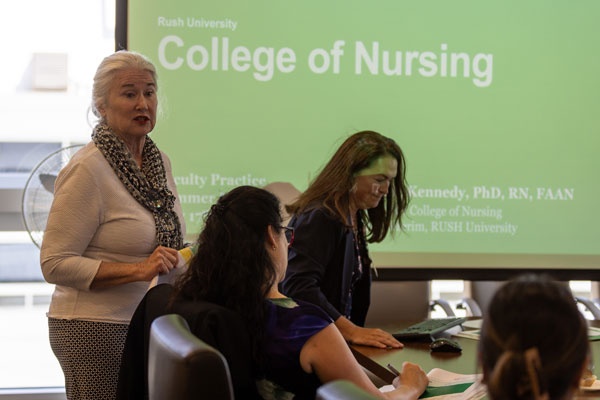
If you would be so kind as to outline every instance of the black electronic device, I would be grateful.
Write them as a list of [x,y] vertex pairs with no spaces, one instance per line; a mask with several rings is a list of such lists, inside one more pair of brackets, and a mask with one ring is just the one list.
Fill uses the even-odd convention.
[[455,341],[448,338],[439,338],[431,342],[430,347],[431,352],[445,352],[458,353],[462,351],[462,348],[459,343]]
[[435,340],[437,335],[451,328],[459,325],[466,321],[466,318],[460,317],[447,317],[445,318],[439,318],[429,319],[410,326],[393,334],[395,338],[401,341],[431,341]]

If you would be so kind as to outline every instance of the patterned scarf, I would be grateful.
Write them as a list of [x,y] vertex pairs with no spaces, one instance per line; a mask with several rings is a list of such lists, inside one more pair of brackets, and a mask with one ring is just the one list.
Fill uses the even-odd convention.
[[133,198],[152,213],[155,221],[157,241],[159,245],[179,249],[183,248],[183,240],[179,218],[174,210],[175,195],[168,189],[166,175],[160,152],[154,142],[147,135],[142,154],[142,170],[137,164],[123,141],[105,125],[99,124],[93,129],[92,140],[109,163],[119,179],[125,186]]

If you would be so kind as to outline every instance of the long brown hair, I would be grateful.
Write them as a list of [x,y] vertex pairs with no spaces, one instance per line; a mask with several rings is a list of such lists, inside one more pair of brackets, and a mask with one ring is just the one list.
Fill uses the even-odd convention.
[[368,167],[377,159],[386,155],[392,156],[396,159],[398,167],[397,174],[390,184],[390,189],[383,200],[377,207],[364,211],[359,211],[359,216],[368,229],[367,238],[368,242],[381,242],[386,236],[391,226],[396,225],[402,229],[402,216],[408,205],[410,197],[406,177],[406,163],[402,150],[394,140],[373,131],[361,131],[352,135],[345,140],[308,188],[299,196],[298,200],[285,207],[290,214],[296,214],[316,208],[322,208],[346,225],[350,210],[350,193],[355,181],[355,174],[359,171]]

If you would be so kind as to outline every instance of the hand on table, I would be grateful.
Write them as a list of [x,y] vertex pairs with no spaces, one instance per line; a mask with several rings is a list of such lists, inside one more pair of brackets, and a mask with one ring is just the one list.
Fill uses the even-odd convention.
[[345,340],[352,344],[364,345],[379,348],[401,348],[404,346],[389,333],[379,328],[365,328],[357,326],[345,317],[340,317],[334,322],[342,334]]
[[370,346],[380,348],[402,348],[403,344],[396,339],[389,333],[378,328],[368,328],[356,327],[349,338],[350,343]]

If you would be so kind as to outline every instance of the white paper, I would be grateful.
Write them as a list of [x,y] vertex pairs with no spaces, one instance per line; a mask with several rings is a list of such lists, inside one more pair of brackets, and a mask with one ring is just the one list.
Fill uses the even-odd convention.
[[436,387],[447,386],[464,383],[470,383],[475,382],[481,379],[481,374],[460,374],[448,371],[443,369],[437,368],[433,368],[427,375],[429,379],[429,387]]
[[[479,400],[486,396],[486,387],[481,382],[482,374],[460,374],[437,368],[432,368],[427,375],[429,379],[428,387],[439,387],[465,383],[474,383],[462,393],[451,394],[431,397],[427,399],[438,400]],[[380,388],[380,391],[387,392],[394,389],[393,385],[386,385]]]

